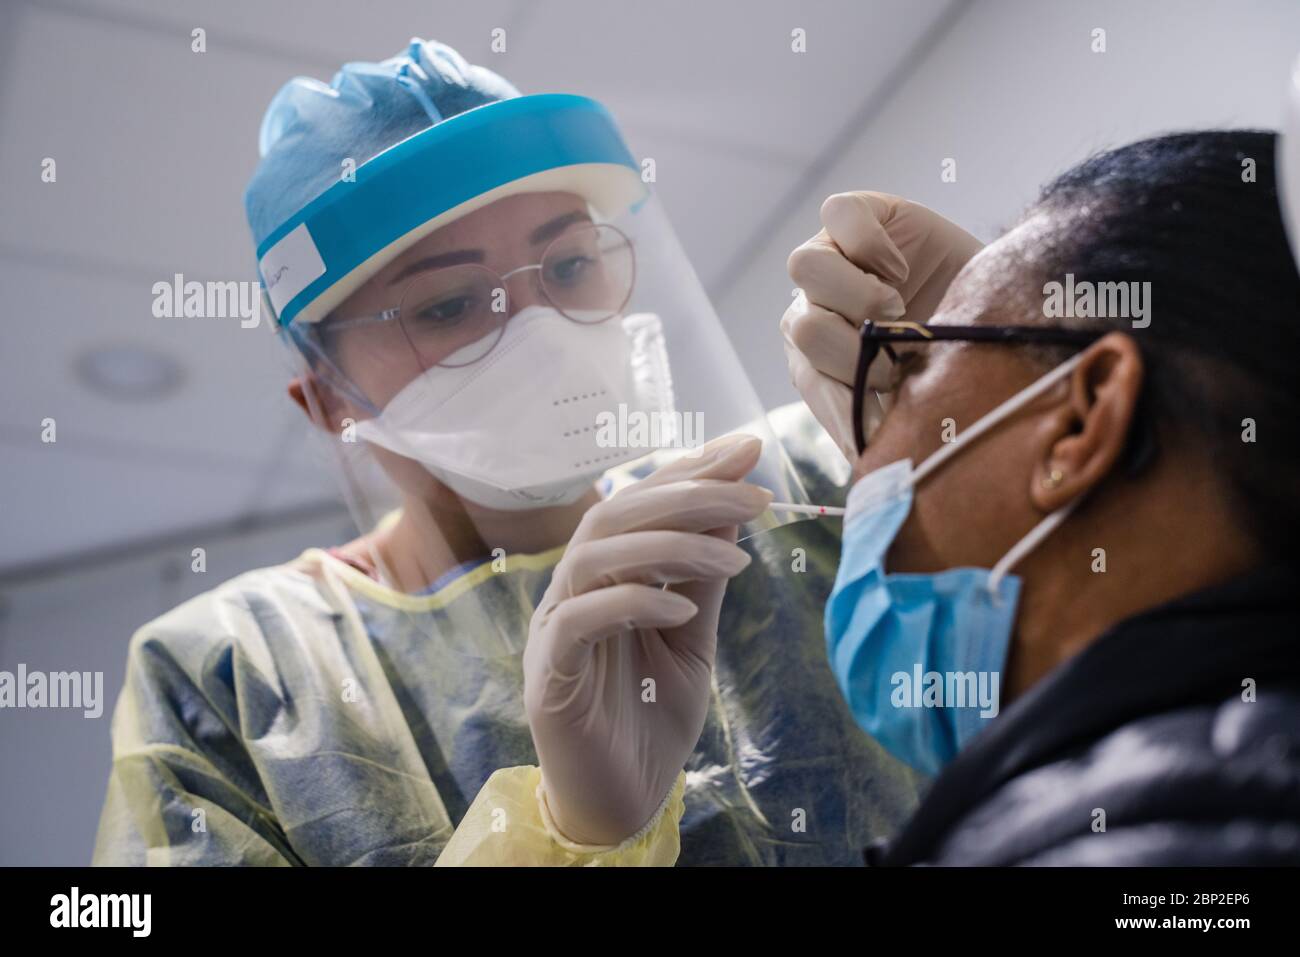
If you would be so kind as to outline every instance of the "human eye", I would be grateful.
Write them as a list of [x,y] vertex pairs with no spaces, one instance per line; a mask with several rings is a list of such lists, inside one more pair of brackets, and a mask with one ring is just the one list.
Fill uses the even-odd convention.
[[592,256],[584,253],[572,253],[547,264],[547,270],[548,278],[560,285],[573,285],[582,281],[584,277],[596,263],[596,259]]
[[422,324],[445,326],[456,324],[474,313],[477,307],[476,297],[470,293],[450,295],[424,301],[417,306],[411,318]]
[[924,367],[925,361],[925,353],[918,349],[902,350],[895,348],[893,352],[889,378],[888,391],[896,392],[902,387],[903,383],[908,376],[914,374]]

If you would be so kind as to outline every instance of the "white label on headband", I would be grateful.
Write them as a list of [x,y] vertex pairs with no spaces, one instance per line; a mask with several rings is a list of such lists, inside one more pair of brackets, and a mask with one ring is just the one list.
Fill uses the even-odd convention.
[[304,222],[283,237],[265,253],[259,262],[259,268],[265,288],[278,315],[290,301],[311,283],[327,272],[316,245]]

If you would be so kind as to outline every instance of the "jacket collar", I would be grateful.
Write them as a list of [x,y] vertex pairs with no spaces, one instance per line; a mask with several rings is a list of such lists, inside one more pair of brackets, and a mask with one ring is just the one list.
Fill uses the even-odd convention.
[[1258,680],[1300,677],[1300,657],[1295,638],[1296,605],[1300,590],[1300,567],[1270,566],[1144,612],[1120,623],[1046,677],[1008,708],[938,775],[913,818],[886,848],[868,849],[868,857],[887,865],[916,863],[932,855],[941,838],[971,808],[1010,779],[1084,745],[1140,717],[1184,706],[1222,701],[1240,693],[1244,675]]

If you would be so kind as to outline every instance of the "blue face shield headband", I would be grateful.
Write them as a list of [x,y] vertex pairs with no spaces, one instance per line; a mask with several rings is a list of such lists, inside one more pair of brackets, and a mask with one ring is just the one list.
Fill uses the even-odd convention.
[[825,631],[831,667],[858,724],[890,752],[921,772],[936,774],[998,711],[1001,679],[1017,611],[1021,582],[1008,572],[1060,525],[1074,507],[1074,501],[1046,516],[991,569],[957,568],[937,573],[891,574],[885,570],[885,556],[912,508],[914,487],[951,457],[1068,376],[1082,361],[1082,353],[1069,359],[979,419],[955,441],[940,448],[914,470],[910,460],[900,460],[863,476],[852,488],[847,501],[840,568],[825,611]]

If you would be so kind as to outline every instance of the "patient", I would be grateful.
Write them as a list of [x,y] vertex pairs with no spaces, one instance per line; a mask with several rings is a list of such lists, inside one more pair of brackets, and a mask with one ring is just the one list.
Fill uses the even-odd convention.
[[[922,207],[875,193],[833,197],[822,210],[827,230],[791,257],[792,276],[806,294],[784,321],[801,389],[817,390],[819,419],[857,456],[839,575],[825,616],[832,668],[859,724],[898,757],[937,774],[920,808],[899,834],[865,852],[872,863],[1187,865],[1300,863],[1300,664],[1293,617],[1300,576],[1294,546],[1300,531],[1300,445],[1294,360],[1300,349],[1300,278],[1285,241],[1276,192],[1273,133],[1216,131],[1161,137],[1092,157],[1051,183],[1014,228],[971,258],[950,248],[970,238]],[[662,645],[680,662],[682,650],[660,632],[632,629],[574,648],[561,640],[533,651],[526,698],[543,768],[536,796],[519,791],[520,768],[494,774],[438,863],[671,863],[682,789],[662,769],[681,767],[693,744],[689,733],[634,704],[642,671],[629,672],[620,707],[598,700],[575,712],[573,693]],[[899,696],[895,676],[917,672],[999,674],[1000,708]],[[1046,301],[1068,282],[1076,292],[1110,283],[1148,283],[1143,317],[1057,310]],[[513,795],[516,823],[504,831],[484,822]],[[613,739],[638,741],[637,761],[603,746]],[[1245,158],[1256,161],[1255,179],[1242,178]],[[596,825],[629,821],[621,836]],[[675,686],[707,694],[707,681]]]

